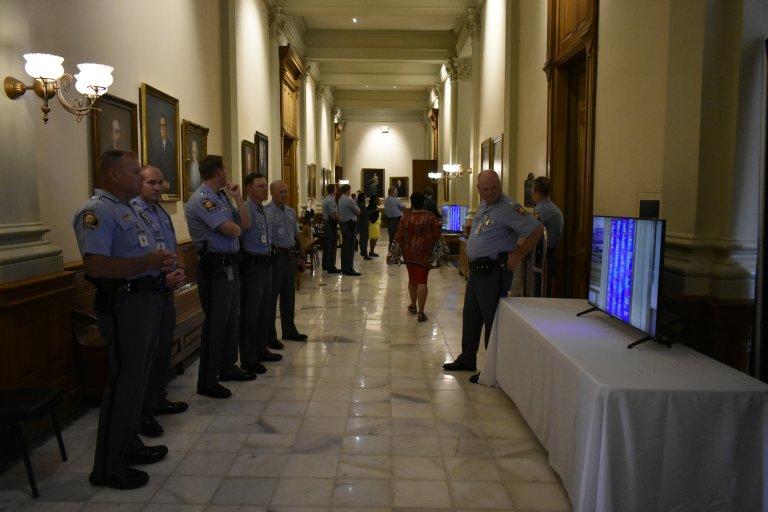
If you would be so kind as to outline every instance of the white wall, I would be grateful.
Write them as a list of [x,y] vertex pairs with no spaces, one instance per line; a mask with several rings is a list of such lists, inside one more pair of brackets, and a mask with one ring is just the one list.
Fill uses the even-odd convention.
[[[205,0],[171,0],[160,2],[137,0],[130,2],[98,2],[79,0],[61,2],[31,0],[27,3],[30,38],[35,47],[16,49],[21,62],[21,54],[31,50],[55,53],[65,57],[65,70],[73,72],[77,62],[100,62],[114,66],[114,83],[109,93],[139,104],[139,83],[145,82],[180,100],[180,119],[188,119],[209,128],[208,149],[210,153],[221,153],[223,148],[222,81],[220,17],[219,4]],[[26,103],[38,122],[35,132],[37,176],[38,176],[41,219],[51,230],[47,237],[62,248],[65,262],[80,259],[71,225],[72,214],[92,193],[89,121],[79,123],[54,102],[49,123],[44,126],[39,115],[40,100],[33,94],[26,94],[20,101]],[[182,207],[179,202],[163,204],[172,215],[179,239],[189,238]]]
[[638,215],[638,197],[660,199],[663,179],[667,76],[669,44],[669,0],[648,0],[643,2],[605,1],[600,3],[597,60],[594,179],[594,213],[610,215]]
[[507,6],[505,0],[487,0],[483,9],[481,41],[481,76],[479,84],[479,108],[478,113],[480,121],[478,137],[480,141],[496,136],[504,132],[504,102],[506,86],[505,80],[506,54],[505,47]]
[[[425,146],[426,135],[422,121],[388,122],[347,121],[344,130],[343,160],[345,177],[349,179],[353,191],[360,188],[361,168],[385,168],[385,188],[389,188],[389,177],[408,176],[412,186],[412,159],[426,159]],[[384,123],[389,126],[389,133],[381,133],[381,127]]]

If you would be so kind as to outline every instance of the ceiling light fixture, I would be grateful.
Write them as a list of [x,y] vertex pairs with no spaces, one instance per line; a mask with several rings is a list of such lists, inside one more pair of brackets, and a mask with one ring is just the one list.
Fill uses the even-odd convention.
[[381,129],[381,133],[389,133],[389,126],[387,125],[382,125]]
[[358,23],[358,19],[356,18],[352,18],[353,23]]

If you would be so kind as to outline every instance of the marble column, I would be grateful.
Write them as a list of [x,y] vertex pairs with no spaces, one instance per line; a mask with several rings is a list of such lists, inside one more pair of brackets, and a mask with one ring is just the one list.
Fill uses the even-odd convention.
[[472,145],[474,122],[474,103],[472,83],[472,67],[470,58],[457,59],[456,66],[456,72],[457,78],[455,82],[456,109],[456,127],[454,141],[455,161],[461,164],[465,171],[462,177],[454,180],[452,187],[452,200],[459,204],[470,204],[470,198],[472,194],[472,174],[476,169],[473,165],[473,158]]
[[[0,210],[0,284],[63,270],[61,249],[43,238],[48,229],[41,222],[38,191],[36,145],[45,144],[46,140],[36,140],[35,125],[42,122],[41,101],[32,91],[13,101],[3,94],[0,98],[0,153],[3,157],[3,164],[0,168],[0,186],[5,192],[5,200]],[[0,45],[0,67],[6,74],[31,83],[24,70],[24,62],[17,48],[30,48],[27,3],[23,0],[8,0],[3,5],[0,27],[4,44]],[[57,115],[70,115],[60,110],[56,110]]]

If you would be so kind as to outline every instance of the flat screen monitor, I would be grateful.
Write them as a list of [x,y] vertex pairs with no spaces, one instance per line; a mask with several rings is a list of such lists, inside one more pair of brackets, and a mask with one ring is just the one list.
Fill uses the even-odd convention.
[[591,263],[588,302],[593,306],[622,321],[635,327],[651,336],[656,336],[665,231],[665,221],[657,219],[643,219],[620,217],[594,216],[592,230]]
[[442,205],[442,230],[449,232],[461,232],[465,223],[468,209],[469,208],[465,205],[452,204],[454,205]]

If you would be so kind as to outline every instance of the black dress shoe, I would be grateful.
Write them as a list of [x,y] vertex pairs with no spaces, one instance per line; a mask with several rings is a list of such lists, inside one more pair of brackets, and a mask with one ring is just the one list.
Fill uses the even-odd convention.
[[362,274],[354,270],[350,272],[344,272],[343,275],[352,276],[361,276]]
[[333,274],[338,274],[343,272],[341,270],[337,268],[334,268],[329,270],[326,272]]
[[282,338],[283,340],[298,341],[300,342],[307,341],[308,337],[307,335],[303,334],[297,332],[292,334],[287,335],[283,335]]
[[267,368],[259,362],[254,362],[252,363],[248,363],[242,365],[245,370],[254,374],[263,374],[267,372]]
[[275,339],[267,343],[268,348],[275,350],[283,350],[285,347],[283,343],[279,340]]
[[379,254],[375,253],[376,252],[373,252],[369,253],[369,256],[372,257],[379,257]]
[[110,487],[115,489],[124,490],[135,489],[143,486],[147,484],[149,480],[149,476],[146,472],[133,468],[127,468],[115,474],[99,477],[92,473],[89,476],[89,481],[93,486],[102,487]]
[[165,432],[162,426],[154,417],[150,417],[142,420],[140,429],[140,433],[145,436],[152,438],[159,437]]
[[168,448],[162,444],[157,446],[145,446],[126,451],[124,458],[127,463],[131,465],[140,465],[157,463],[158,462],[165,458],[168,453]]
[[165,400],[163,406],[154,414],[159,415],[167,415],[178,414],[184,412],[188,409],[189,405],[185,402],[176,402]]
[[372,258],[366,254],[361,254],[361,257],[365,258],[363,259],[366,260],[371,260]]
[[256,379],[256,375],[250,372],[237,367],[233,368],[219,374],[219,380],[223,382],[232,381],[251,381]]
[[461,362],[457,359],[456,361],[449,363],[445,363],[443,366],[444,369],[448,371],[476,371],[476,365],[468,365]]
[[480,373],[476,373],[469,378],[469,382],[474,383],[478,383],[480,375]]
[[205,387],[197,387],[197,394],[213,398],[220,399],[225,399],[231,397],[232,394],[230,390],[223,386],[216,384],[215,386]]
[[266,353],[260,356],[259,357],[260,362],[275,362],[279,361],[283,359],[283,355],[267,351]]

